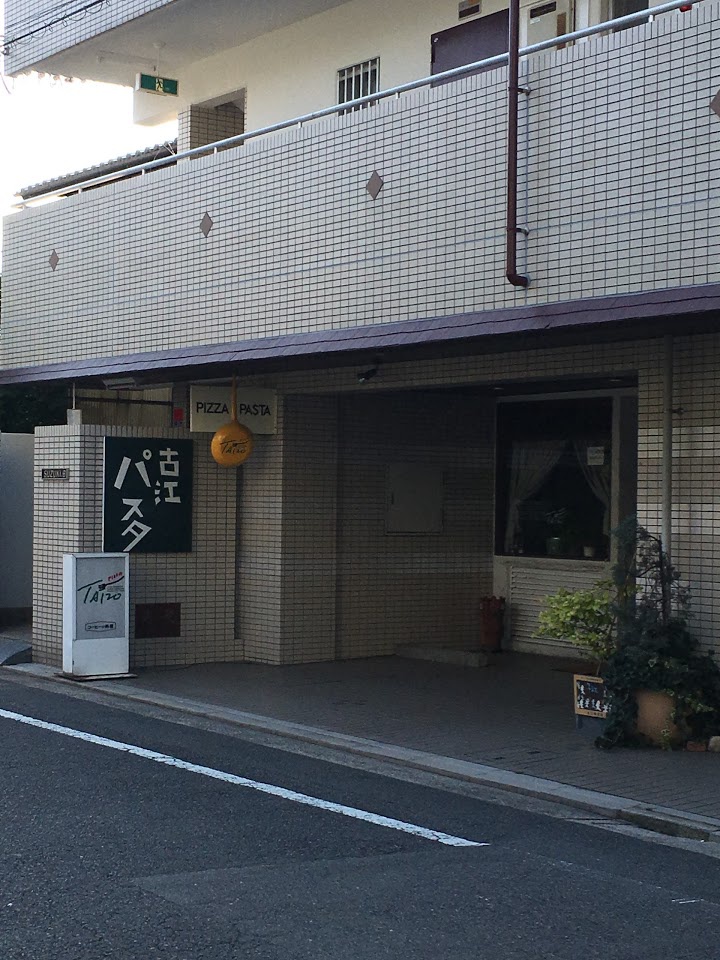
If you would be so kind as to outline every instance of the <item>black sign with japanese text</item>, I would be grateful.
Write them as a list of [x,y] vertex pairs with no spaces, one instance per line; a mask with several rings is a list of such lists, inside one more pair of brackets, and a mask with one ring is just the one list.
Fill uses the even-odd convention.
[[574,675],[574,690],[575,714],[581,716],[606,718],[608,710],[607,693],[604,680],[598,676]]
[[192,502],[193,442],[188,440],[104,437],[103,549],[107,552],[159,553],[174,552],[190,552],[192,548]]

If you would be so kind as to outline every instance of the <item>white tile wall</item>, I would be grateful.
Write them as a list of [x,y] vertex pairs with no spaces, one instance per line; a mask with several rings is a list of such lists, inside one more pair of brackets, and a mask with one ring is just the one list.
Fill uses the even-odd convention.
[[[521,110],[520,165],[520,220],[531,232],[520,244],[520,267],[533,280],[527,291],[512,287],[504,279],[505,72],[500,70],[378,104],[373,109],[321,122],[11,216],[6,222],[0,366],[15,366],[419,318],[720,280],[716,227],[720,220],[720,121],[708,107],[720,84],[720,60],[714,51],[718,4],[702,4],[685,13],[529,61],[530,98]],[[364,187],[374,169],[385,179],[382,191],[374,202]],[[206,239],[199,228],[206,211],[215,223]],[[60,258],[55,272],[47,263],[53,249]]]
[[[337,563],[338,577],[337,644],[342,657],[388,652],[395,643],[453,637],[451,642],[461,644],[476,629],[470,616],[463,624],[456,611],[450,632],[442,633],[440,591],[430,598],[432,631],[423,632],[403,604],[405,595],[413,597],[426,582],[422,564],[423,544],[401,556],[392,556],[378,531],[383,491],[377,480],[384,460],[413,446],[415,425],[403,415],[403,394],[396,395],[397,408],[379,434],[369,401],[343,400],[340,407],[355,413],[341,416],[339,434],[341,441]],[[675,338],[673,462],[673,558],[694,595],[694,626],[706,649],[716,649],[720,630],[720,596],[716,584],[720,562],[720,425],[719,399],[720,333]],[[638,517],[653,533],[661,532],[662,396],[663,341],[659,339],[538,349],[518,341],[515,351],[401,363],[382,363],[378,375],[362,388],[366,398],[386,391],[541,380],[569,377],[587,379],[589,389],[598,376],[636,374],[638,382]],[[476,485],[461,485],[458,500],[478,522],[459,532],[444,559],[457,573],[454,589],[469,611],[473,595],[491,591],[491,540],[488,529],[491,516],[490,452],[480,441],[486,435],[480,422],[473,433],[477,445],[467,442],[467,476],[479,469]],[[272,382],[265,377],[245,377],[243,383],[277,387],[287,393],[343,395],[358,391],[357,372],[365,366],[286,373]],[[311,524],[303,534],[305,562],[312,564],[317,547],[324,556],[329,535],[319,527],[316,540]],[[418,452],[454,463],[452,446],[444,450],[446,426],[440,447],[420,446]],[[296,622],[302,611],[297,608],[284,622],[276,621],[281,637],[290,629],[303,631]],[[273,538],[278,558],[282,556],[282,526],[277,517]],[[293,469],[300,470],[312,455],[312,446],[299,452]],[[521,615],[526,633],[532,610]],[[282,464],[277,460],[277,482],[282,483]],[[295,564],[303,543],[294,541]],[[482,504],[475,500],[478,489],[486,499]],[[395,609],[405,612],[393,621]],[[342,480],[344,469],[352,480]]]
[[[476,634],[479,597],[492,589],[492,413],[478,401],[439,403],[430,387],[483,385],[568,377],[588,379],[615,374],[637,374],[639,413],[638,511],[641,522],[657,533],[661,524],[662,340],[652,340],[538,349],[519,342],[512,352],[401,363],[382,363],[377,376],[359,391],[355,367],[288,373],[272,380],[248,377],[243,382],[278,387],[283,394],[276,436],[258,437],[255,453],[240,471],[236,537],[235,532],[235,471],[221,471],[208,458],[209,435],[196,435],[196,551],[189,557],[136,557],[132,563],[140,600],[181,600],[184,612],[182,641],[151,642],[134,648],[138,664],[243,659],[281,663],[388,653],[400,642],[471,644]],[[675,393],[673,557],[694,595],[695,627],[706,648],[715,649],[720,628],[720,594],[716,585],[720,558],[720,374],[720,333],[675,338],[674,389]],[[70,482],[61,485],[36,483],[35,573],[36,651],[39,659],[60,662],[60,555],[65,552],[100,548],[101,434],[151,435],[151,428],[39,428],[35,474],[44,466],[70,466]],[[386,538],[382,530],[385,463],[416,458],[446,464],[448,537]],[[519,613],[526,633],[537,606]],[[401,390],[427,391],[419,397]]]
[[[131,557],[131,664],[140,666],[237,660],[243,653],[234,639],[235,579],[235,472],[220,469],[210,457],[209,444],[194,436],[193,519],[193,551],[188,554],[141,554]],[[102,502],[103,436],[188,437],[187,431],[150,428],[86,426],[36,428],[34,544],[34,621],[33,651],[35,660],[60,666],[62,645],[62,553],[93,552],[102,550]],[[181,603],[181,637],[135,640],[133,603],[166,603]],[[42,467],[68,467],[69,481],[49,484],[40,479]]]
[[[512,290],[503,279],[504,78],[501,71],[379,105],[374,110],[322,123],[13,216],[7,220],[0,365],[13,366],[479,310],[720,280],[717,243],[720,123],[708,106],[720,83],[717,4],[704,4],[687,13],[531,61],[528,80],[532,93],[521,117],[521,218],[531,229],[519,263],[534,281],[527,291]],[[198,436],[196,550],[190,559],[135,558],[140,600],[182,600],[184,638],[133,647],[138,664],[243,658],[280,663],[383,651],[417,633],[408,610],[393,619],[395,597],[416,593],[426,581],[418,550],[392,557],[378,541],[357,568],[361,512],[378,515],[377,468],[386,452],[382,435],[369,436],[369,400],[338,403],[337,396],[358,389],[354,368],[288,373],[269,383],[287,395],[277,437],[263,438],[242,473],[236,548],[234,473],[217,472]],[[719,334],[676,338],[673,556],[694,591],[697,630],[708,648],[714,648],[720,624],[720,597],[716,585],[720,551]],[[649,340],[541,350],[519,343],[513,352],[385,364],[364,392],[546,378],[635,372],[639,396],[639,516],[653,530],[659,529],[662,419],[662,342]],[[70,466],[68,484],[36,487],[35,570],[36,648],[39,658],[59,663],[60,554],[99,548],[100,436],[114,428],[40,429],[36,466]],[[347,463],[368,474],[367,496],[336,477]],[[489,560],[480,553],[459,569],[482,587]],[[384,619],[347,586],[359,577],[367,594],[380,591]],[[374,203],[363,187],[374,168],[386,184]],[[363,457],[353,448],[348,423],[369,447]],[[206,210],[215,222],[207,240],[198,227]],[[481,510],[465,481],[459,487],[472,510]],[[461,639],[474,629],[469,620],[454,622]],[[481,443],[468,469],[484,469]],[[61,258],[54,273],[46,262],[53,248]],[[422,455],[448,456],[430,444]]]
[[[494,435],[494,405],[491,400],[432,391],[422,393],[370,394],[344,398],[341,403],[341,417],[338,531],[337,640],[340,657],[374,656],[393,653],[399,644],[472,648],[478,645],[480,598],[492,594]],[[386,535],[386,473],[390,463],[434,464],[443,470],[443,528],[438,534]]]

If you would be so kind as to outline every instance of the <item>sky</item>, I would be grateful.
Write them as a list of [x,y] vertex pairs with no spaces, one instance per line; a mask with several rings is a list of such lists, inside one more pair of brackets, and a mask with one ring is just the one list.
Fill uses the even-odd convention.
[[18,189],[171,139],[176,135],[176,122],[149,127],[132,124],[132,92],[130,88],[87,81],[56,79],[46,75],[32,73],[15,78],[0,75],[0,217],[9,213]]

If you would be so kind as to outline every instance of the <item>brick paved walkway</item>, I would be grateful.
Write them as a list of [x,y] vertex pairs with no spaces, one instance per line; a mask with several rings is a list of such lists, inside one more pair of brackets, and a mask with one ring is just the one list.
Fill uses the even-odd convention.
[[701,815],[720,818],[720,754],[621,749],[601,751],[575,729],[572,708],[571,665],[545,658],[504,654],[490,668],[474,669],[395,658],[277,667],[252,664],[217,664],[143,671],[131,684],[164,693],[450,757],[484,764]]

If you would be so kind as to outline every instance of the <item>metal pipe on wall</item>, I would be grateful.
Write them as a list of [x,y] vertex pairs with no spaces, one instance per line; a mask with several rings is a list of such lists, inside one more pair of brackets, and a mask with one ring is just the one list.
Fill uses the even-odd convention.
[[671,551],[673,490],[672,485],[673,429],[673,335],[667,335],[663,338],[664,350],[663,381],[663,423],[662,446],[661,503],[661,534],[663,547],[669,558]]
[[517,193],[518,171],[518,103],[521,90],[519,83],[519,46],[520,0],[510,0],[509,11],[508,95],[507,168],[506,227],[506,278],[514,286],[527,287],[529,283],[528,278],[517,273]]

